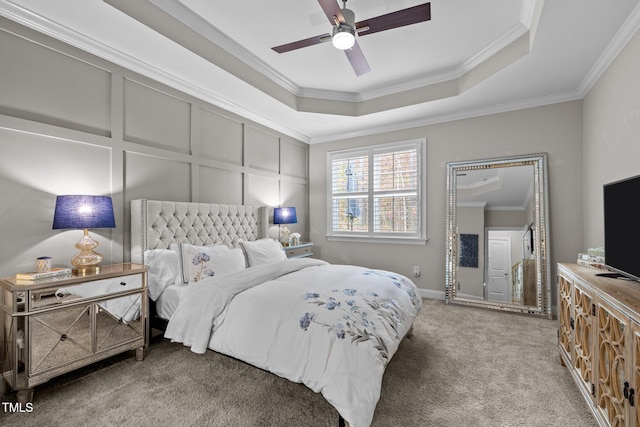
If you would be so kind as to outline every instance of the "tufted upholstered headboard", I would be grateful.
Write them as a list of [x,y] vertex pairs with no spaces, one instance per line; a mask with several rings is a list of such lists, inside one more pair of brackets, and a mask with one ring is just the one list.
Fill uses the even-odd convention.
[[144,264],[144,252],[149,249],[167,249],[171,243],[189,243],[197,245],[225,244],[235,248],[240,240],[249,241],[267,237],[268,227],[268,207],[256,207],[248,205],[232,205],[185,202],[159,201],[140,199],[131,201],[131,263]]

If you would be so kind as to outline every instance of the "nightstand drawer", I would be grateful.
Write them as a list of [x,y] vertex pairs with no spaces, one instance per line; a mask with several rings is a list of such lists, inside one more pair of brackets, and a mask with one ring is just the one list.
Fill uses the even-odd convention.
[[309,257],[313,256],[313,243],[303,243],[293,246],[289,246],[284,248],[287,258],[294,258]]
[[31,291],[31,310],[35,311],[64,303],[72,300],[77,301],[80,299],[93,298],[99,296],[104,296],[120,292],[142,288],[142,274],[133,274],[131,275],[123,276],[70,285],[62,286],[57,289],[53,288],[45,290],[37,290]]

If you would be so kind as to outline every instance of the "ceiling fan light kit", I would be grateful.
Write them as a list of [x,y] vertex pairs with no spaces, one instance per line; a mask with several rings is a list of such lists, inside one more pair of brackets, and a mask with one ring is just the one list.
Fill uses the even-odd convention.
[[345,25],[340,25],[342,26],[334,27],[332,41],[333,46],[338,49],[343,50],[350,49],[355,43],[355,30],[352,28]]
[[359,76],[371,70],[356,39],[356,32],[359,37],[375,33],[431,20],[430,3],[425,3],[355,23],[355,13],[346,7],[346,0],[342,0],[343,6],[342,10],[335,0],[317,0],[333,27],[332,34],[325,34],[277,46],[271,49],[278,53],[283,53],[322,43],[331,39],[334,47],[344,51],[355,73]]

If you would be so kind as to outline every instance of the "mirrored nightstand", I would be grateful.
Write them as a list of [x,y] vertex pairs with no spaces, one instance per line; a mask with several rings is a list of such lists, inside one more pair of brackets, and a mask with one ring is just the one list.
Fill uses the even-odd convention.
[[19,284],[12,276],[0,280],[0,335],[2,346],[0,365],[3,381],[17,392],[18,401],[22,403],[31,401],[34,387],[62,374],[128,350],[135,350],[137,360],[143,360],[145,350],[148,346],[147,293],[147,268],[141,265],[125,263],[103,266],[100,273],[82,276],[75,275],[58,279],[44,280],[30,284]]

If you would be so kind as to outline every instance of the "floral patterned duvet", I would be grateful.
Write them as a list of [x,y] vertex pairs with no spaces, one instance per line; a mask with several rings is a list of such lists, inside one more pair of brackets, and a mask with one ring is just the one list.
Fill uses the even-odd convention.
[[404,276],[386,271],[346,265],[333,265],[314,259],[296,259],[253,267],[236,274],[205,279],[190,286],[169,323],[165,337],[189,346],[201,354],[204,337],[208,348],[242,360],[295,382],[300,382],[323,395],[352,427],[370,426],[379,396],[385,367],[396,351],[401,340],[409,330],[423,303],[414,284]]

